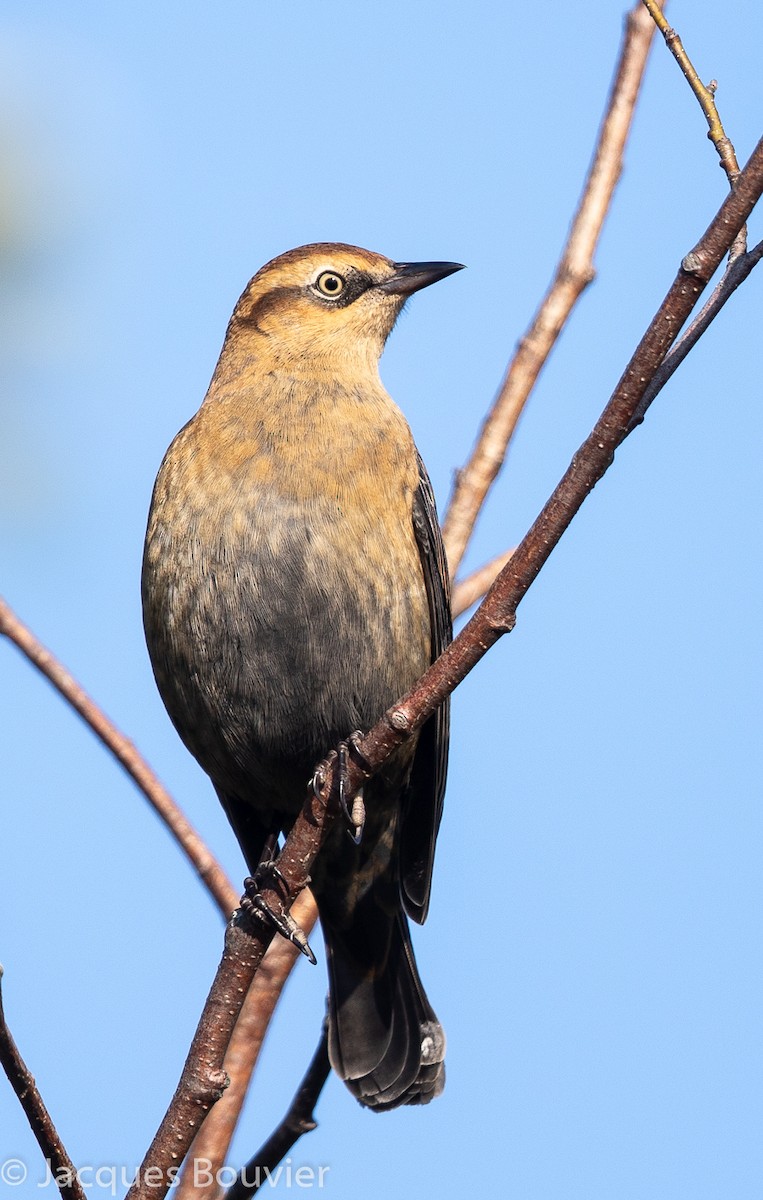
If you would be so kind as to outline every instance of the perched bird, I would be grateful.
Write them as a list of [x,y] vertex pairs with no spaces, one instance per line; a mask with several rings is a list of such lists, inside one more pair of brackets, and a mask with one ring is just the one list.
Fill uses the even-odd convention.
[[[406,421],[381,384],[377,361],[408,295],[460,269],[459,263],[400,263],[347,244],[315,244],[295,249],[269,262],[253,277],[234,309],[214,375],[202,407],[171,443],[155,483],[145,545],[142,586],[145,633],[159,692],[183,741],[211,778],[253,873],[273,836],[288,831],[303,803],[309,778],[319,760],[355,730],[366,730],[409,688],[451,639],[449,581],[431,487]],[[449,716],[444,704],[413,740],[395,754],[364,789],[366,824],[358,845],[341,819],[336,821],[312,871],[329,968],[329,1052],[332,1065],[362,1105],[378,1110],[428,1101],[443,1088],[445,1037],[418,977],[405,914],[422,923],[428,910],[433,860],[445,784]]]

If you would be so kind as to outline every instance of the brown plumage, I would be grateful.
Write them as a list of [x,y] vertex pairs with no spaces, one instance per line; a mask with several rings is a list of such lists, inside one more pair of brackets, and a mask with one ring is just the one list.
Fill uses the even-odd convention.
[[[377,359],[408,295],[459,268],[449,263],[399,264],[352,246],[321,243],[292,251],[265,265],[251,281],[235,308],[204,404],[169,447],[156,482],[148,525],[143,570],[144,625],[159,692],[181,737],[211,778],[252,870],[259,864],[268,835],[287,831],[302,804],[308,779],[316,763],[352,731],[367,728],[413,683],[450,639],[449,583],[431,489],[406,421],[380,383]],[[426,916],[446,772],[448,713],[446,705],[422,728],[419,739],[392,758],[365,788],[366,826],[359,847],[339,820],[311,873],[330,965],[329,1048],[332,1065],[361,1103],[376,1110],[430,1100],[444,1086],[444,1036],[417,975],[405,913],[422,923]]]

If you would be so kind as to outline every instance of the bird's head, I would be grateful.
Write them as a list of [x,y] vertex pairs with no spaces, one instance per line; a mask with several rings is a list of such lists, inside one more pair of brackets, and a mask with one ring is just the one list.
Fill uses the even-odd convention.
[[300,362],[307,365],[319,362],[334,369],[375,369],[383,347],[409,295],[461,269],[461,264],[446,262],[396,263],[380,255],[347,244],[317,243],[289,251],[264,265],[248,284],[233,313],[228,334],[241,346],[242,341],[258,358],[295,369]]

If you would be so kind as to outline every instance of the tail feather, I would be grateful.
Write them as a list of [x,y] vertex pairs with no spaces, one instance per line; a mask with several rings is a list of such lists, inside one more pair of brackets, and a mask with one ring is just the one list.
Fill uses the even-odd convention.
[[[423,989],[414,960],[406,919],[401,912],[389,918],[384,945],[379,945],[377,928],[371,961],[361,961],[342,932],[324,923],[330,983],[329,1004],[329,1055],[332,1066],[361,1104],[378,1112],[405,1104],[426,1104],[443,1090],[445,1078],[445,1037]],[[351,940],[357,944],[358,928],[354,927]]]

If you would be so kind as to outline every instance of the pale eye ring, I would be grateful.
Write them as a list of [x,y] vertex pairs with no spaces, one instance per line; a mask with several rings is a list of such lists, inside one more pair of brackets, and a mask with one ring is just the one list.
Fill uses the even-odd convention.
[[320,294],[330,299],[336,299],[345,291],[346,283],[342,276],[333,271],[323,271],[316,280],[315,286]]

